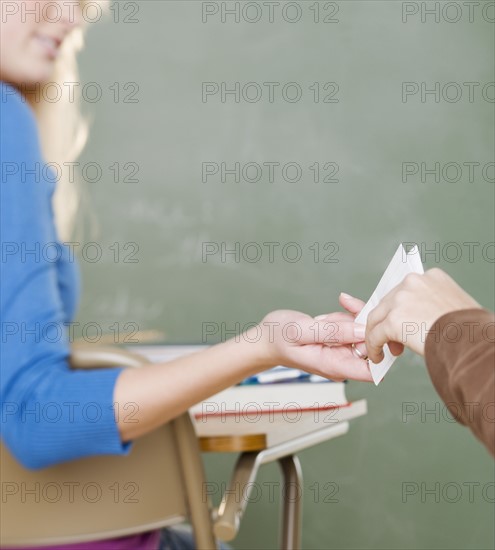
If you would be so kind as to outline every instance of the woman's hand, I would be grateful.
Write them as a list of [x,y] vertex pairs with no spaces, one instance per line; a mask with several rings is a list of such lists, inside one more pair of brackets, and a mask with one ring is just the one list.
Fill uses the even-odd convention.
[[257,327],[261,335],[261,344],[269,364],[293,367],[337,381],[348,379],[364,381],[373,381],[366,361],[357,357],[351,347],[351,343],[364,342],[365,327],[354,323],[354,316],[343,312],[319,316],[315,318],[297,311],[285,310],[270,312]]
[[[423,275],[411,274],[406,277],[403,282],[386,295],[375,309],[371,311],[368,317],[366,332],[366,349],[371,361],[378,364],[383,358],[383,345],[388,344],[394,356],[400,354],[404,346],[419,354],[424,355],[424,348],[427,335],[435,321],[445,314],[453,311],[482,307],[460,287],[442,270],[436,268],[428,271]],[[355,307],[356,299],[349,297],[346,301],[347,305],[341,304],[348,309],[349,304]]]

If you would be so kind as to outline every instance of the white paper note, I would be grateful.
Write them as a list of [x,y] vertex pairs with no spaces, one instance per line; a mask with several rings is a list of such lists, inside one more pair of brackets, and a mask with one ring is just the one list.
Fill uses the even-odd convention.
[[[409,273],[416,273],[423,274],[424,270],[418,248],[415,246],[407,253],[402,243],[398,248],[371,297],[368,301],[355,320],[357,323],[366,324],[369,313],[377,306],[383,297],[387,294],[395,287],[400,284]],[[376,364],[370,361],[369,363],[373,380],[377,386],[378,385],[394,362],[396,357],[392,355],[387,345],[383,347],[384,358],[380,363]]]

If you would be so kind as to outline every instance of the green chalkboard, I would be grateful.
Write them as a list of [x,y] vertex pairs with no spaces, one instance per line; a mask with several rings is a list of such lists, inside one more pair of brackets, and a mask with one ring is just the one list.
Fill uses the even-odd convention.
[[[488,308],[494,308],[494,2],[403,2],[387,1],[209,2],[156,0],[114,3],[102,22],[88,25],[87,46],[80,56],[84,111],[92,122],[90,140],[80,160],[88,210],[98,222],[97,234],[87,228],[80,246],[84,293],[78,320],[81,328],[97,323],[107,334],[158,329],[170,343],[215,343],[227,332],[259,320],[273,308],[299,309],[315,315],[336,309],[338,292],[346,291],[367,299],[400,241],[418,243],[426,266],[443,268]],[[493,461],[467,430],[449,421],[420,359],[406,353],[379,387],[350,383],[349,396],[368,398],[369,415],[352,423],[350,434],[301,454],[305,477],[304,548],[484,549],[493,547]],[[278,503],[267,489],[249,508],[234,548],[276,548]],[[208,475],[220,484],[235,456],[207,457]],[[258,481],[280,480],[274,466],[269,466]],[[219,329],[205,336],[205,322]]]

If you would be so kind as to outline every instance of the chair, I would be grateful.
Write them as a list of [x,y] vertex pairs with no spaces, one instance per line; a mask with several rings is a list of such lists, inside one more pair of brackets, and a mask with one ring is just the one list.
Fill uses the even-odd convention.
[[[189,414],[186,413],[147,435],[136,440],[128,456],[95,456],[72,461],[37,471],[27,470],[14,459],[4,445],[0,443],[0,475],[2,490],[0,509],[0,546],[37,546],[65,544],[124,536],[168,526],[188,520],[192,524],[197,547],[203,549],[216,549],[210,504],[204,494],[205,480],[199,446]],[[73,347],[70,367],[82,369],[122,366],[136,368],[148,362],[145,358],[116,348],[85,346]]]

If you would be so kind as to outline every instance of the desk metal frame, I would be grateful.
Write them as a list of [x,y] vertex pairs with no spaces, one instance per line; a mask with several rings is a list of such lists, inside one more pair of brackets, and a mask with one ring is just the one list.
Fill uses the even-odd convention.
[[[340,422],[334,425],[309,433],[291,440],[257,452],[253,451],[242,453],[238,459],[229,486],[223,495],[221,503],[215,514],[214,523],[214,530],[215,536],[224,541],[231,541],[237,534],[242,517],[248,502],[250,494],[260,466],[277,460],[281,468],[283,481],[281,494],[282,502],[282,512],[280,546],[281,550],[301,550],[302,495],[303,491],[301,465],[295,453],[347,433],[349,428],[349,422]],[[244,497],[239,499],[239,493]]]

